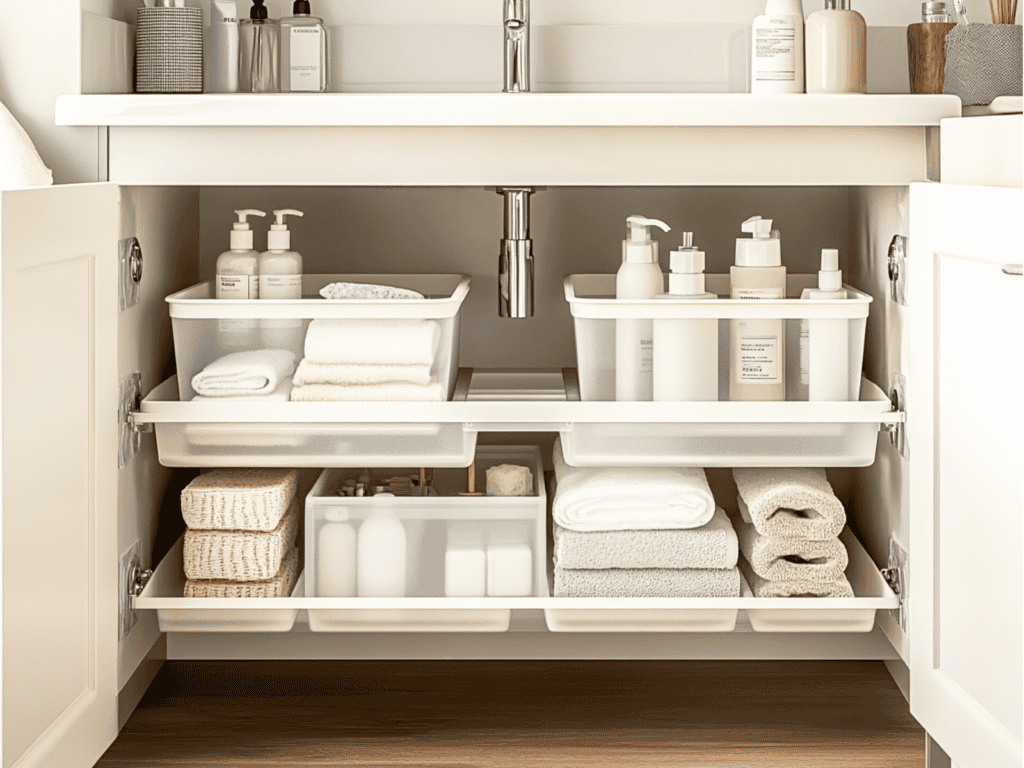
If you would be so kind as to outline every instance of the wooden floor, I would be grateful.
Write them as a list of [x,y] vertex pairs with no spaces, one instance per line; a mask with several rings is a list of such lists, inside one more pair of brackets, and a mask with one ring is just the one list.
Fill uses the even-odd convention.
[[881,662],[594,662],[435,661],[429,662],[168,662],[119,737],[97,765],[103,768],[162,766],[298,767],[303,766],[611,766],[658,767],[724,766],[912,768],[924,767],[924,735]]

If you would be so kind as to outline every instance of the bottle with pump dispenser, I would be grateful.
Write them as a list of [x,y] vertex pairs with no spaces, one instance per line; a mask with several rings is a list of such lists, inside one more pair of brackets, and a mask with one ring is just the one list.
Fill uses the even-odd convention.
[[[730,339],[730,399],[744,401],[781,401],[786,399],[786,321],[782,319],[739,318],[731,320]],[[731,298],[745,300],[786,299],[786,269],[781,263],[781,239],[772,236],[772,220],[754,216],[743,223],[741,231],[752,234],[752,238],[738,238],[736,242],[736,265],[731,268]]]
[[[671,228],[662,221],[634,215],[627,218],[627,239],[623,241],[623,261],[616,278],[616,300],[650,300],[664,291],[664,279],[658,260],[658,243],[651,239],[650,227],[657,226],[667,233]],[[616,319],[616,353],[615,362],[616,384],[616,401],[649,401],[653,399],[653,319]]]
[[862,94],[866,92],[866,24],[864,18],[850,7],[850,0],[824,0],[824,9],[816,11],[806,19],[806,93],[855,93]]
[[804,93],[804,20],[802,0],[767,0],[764,15],[755,18],[752,28],[751,77],[751,93],[756,94]]
[[[259,298],[263,300],[284,299],[302,299],[303,256],[291,249],[290,232],[285,221],[285,216],[304,216],[301,211],[290,209],[274,210],[275,221],[268,232],[268,250],[259,256]],[[286,349],[296,353],[297,358],[301,358],[304,336],[302,319],[263,319],[259,322],[261,345],[270,348]]]
[[[801,397],[814,401],[845,401],[851,399],[849,376],[849,319],[811,318],[802,321],[799,341],[800,379],[798,391]],[[839,251],[835,249],[822,249],[818,289],[804,289],[800,299],[819,301],[824,300],[842,301],[848,297],[842,286],[842,273],[839,268]]]
[[[252,209],[235,210],[238,219],[230,234],[230,250],[221,253],[216,262],[215,295],[216,299],[257,299],[259,295],[259,253],[253,249],[253,233],[247,220],[249,216],[266,216],[263,211]],[[226,349],[254,349],[258,342],[257,323],[254,319],[236,318],[218,320],[217,333],[219,343]]]
[[[653,400],[658,401],[718,401],[718,319],[688,319],[654,319],[653,324]],[[715,300],[717,295],[705,291],[705,253],[692,246],[693,233],[685,232],[683,236],[683,247],[670,253],[670,268],[668,292],[655,296],[660,300]]]

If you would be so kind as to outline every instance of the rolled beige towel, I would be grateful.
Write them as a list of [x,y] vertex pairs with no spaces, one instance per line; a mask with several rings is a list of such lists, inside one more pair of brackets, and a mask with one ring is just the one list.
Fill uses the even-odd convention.
[[267,532],[259,531],[187,530],[184,539],[184,568],[188,579],[245,581],[261,581],[271,579],[280,569],[283,559],[296,542],[302,516],[297,498],[274,530]]
[[765,579],[772,581],[798,580],[805,581],[834,581],[842,577],[848,564],[848,553],[842,542],[837,539],[818,541],[795,538],[780,538],[764,536],[751,524],[737,525],[740,550],[756,574]]
[[844,575],[833,581],[790,580],[776,581],[770,581],[762,578],[755,573],[745,558],[741,557],[739,561],[739,568],[751,589],[754,596],[763,598],[780,597],[855,597],[852,587]]
[[835,495],[823,468],[735,468],[732,473],[739,492],[739,508],[745,522],[753,524],[762,535],[780,538],[799,538],[822,541],[836,538],[845,526],[846,516],[843,505]]

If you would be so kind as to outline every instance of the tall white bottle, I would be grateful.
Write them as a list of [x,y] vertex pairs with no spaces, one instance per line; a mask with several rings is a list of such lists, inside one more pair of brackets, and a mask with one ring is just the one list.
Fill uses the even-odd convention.
[[[718,319],[688,319],[655,319],[653,323],[654,362],[653,375],[653,400],[658,401],[718,401]],[[670,253],[669,293],[659,294],[656,298],[660,300],[713,300],[718,298],[716,294],[705,292],[705,253],[692,246],[692,233],[686,231],[683,235],[683,247]]]
[[[812,401],[847,401],[854,395],[850,390],[849,369],[849,319],[814,318],[802,322],[800,338],[800,390],[806,388],[808,399]],[[839,268],[839,251],[835,249],[823,249],[818,289],[804,289],[800,299],[841,301],[847,299],[847,292],[842,287],[842,273]]]
[[239,27],[236,0],[213,0],[211,7],[211,25],[205,29],[204,74],[204,91],[208,93],[236,93],[239,89]]
[[348,511],[336,509],[329,509],[326,514],[328,522],[322,525],[318,533],[316,559],[317,568],[316,577],[316,595],[323,597],[353,597],[357,595],[357,578],[356,571],[357,549],[357,537],[355,529],[348,521]]
[[[649,300],[664,291],[664,279],[658,260],[658,243],[651,240],[650,227],[657,226],[667,233],[671,228],[662,221],[634,215],[627,218],[627,239],[623,241],[623,261],[616,278],[616,298],[620,300]],[[616,319],[616,401],[649,401],[653,399],[653,321],[649,319]]]
[[[273,211],[276,218],[268,233],[268,250],[259,256],[259,299],[302,299],[303,259],[298,252],[291,250],[290,232],[285,221],[285,216],[303,216],[303,212],[293,209],[281,209]],[[287,349],[294,352],[301,358],[304,338],[303,321],[296,319],[264,319],[259,322],[261,344],[265,347]]]
[[[216,299],[255,299],[259,297],[259,254],[253,247],[253,233],[247,220],[247,216],[266,216],[263,211],[252,209],[234,211],[238,217],[230,234],[230,250],[221,253],[216,262],[215,295]],[[245,318],[222,318],[217,321],[217,342],[222,349],[234,351],[257,348],[259,342],[257,320]]]
[[751,94],[776,94],[803,93],[805,84],[804,37],[804,14],[801,0],[767,0],[765,14],[754,19],[752,30],[751,77]]
[[357,554],[357,591],[359,597],[404,597],[406,593],[406,532],[393,507],[394,493],[374,494],[374,510],[361,524],[358,531]]

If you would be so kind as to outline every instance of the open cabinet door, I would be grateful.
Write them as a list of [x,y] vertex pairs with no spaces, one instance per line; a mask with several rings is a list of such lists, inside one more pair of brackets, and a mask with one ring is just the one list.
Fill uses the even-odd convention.
[[115,184],[60,186],[0,193],[0,254],[2,258],[2,370],[3,632],[2,647],[3,767],[85,768],[94,764],[117,735],[118,562],[117,557],[118,388],[117,357],[119,191]]
[[910,644],[911,711],[959,768],[1019,768],[1022,763],[1022,601],[1022,518],[1024,514],[1024,454],[1022,450],[1024,358],[1024,278],[1018,274],[1023,257],[1019,227],[1024,205],[1024,193],[1021,189],[912,184],[908,302],[911,315],[911,366],[907,404],[910,459],[910,542],[908,616]]

